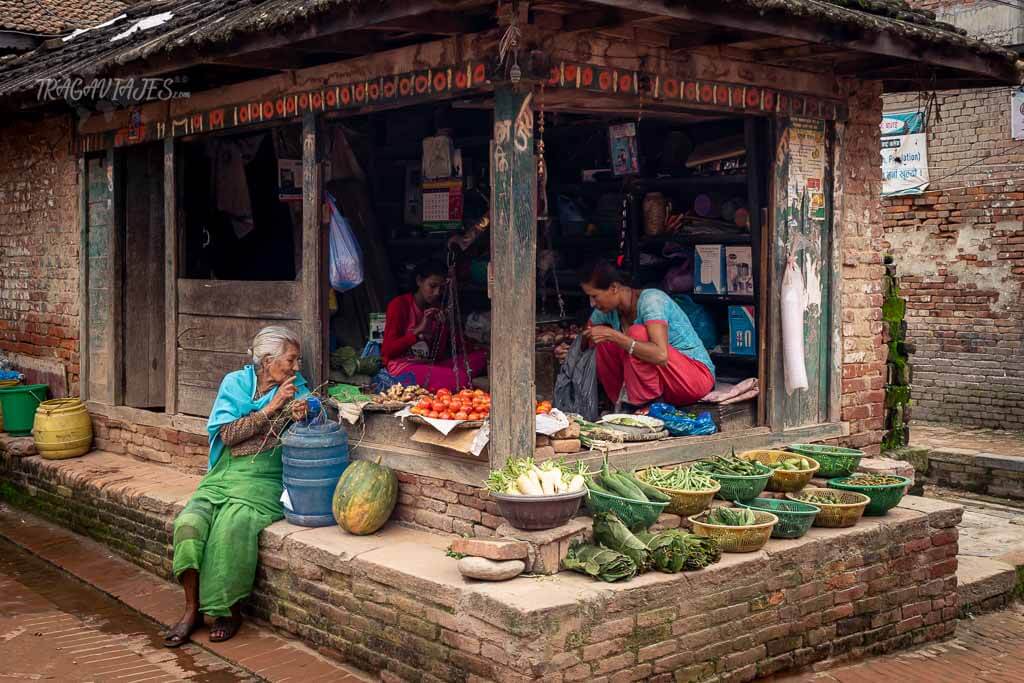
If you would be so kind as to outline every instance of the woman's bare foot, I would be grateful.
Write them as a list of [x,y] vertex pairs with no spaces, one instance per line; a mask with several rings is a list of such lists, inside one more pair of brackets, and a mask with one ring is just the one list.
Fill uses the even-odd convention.
[[202,615],[196,610],[186,609],[185,613],[179,621],[166,634],[163,643],[165,647],[172,648],[177,648],[191,640],[190,636],[202,623]]

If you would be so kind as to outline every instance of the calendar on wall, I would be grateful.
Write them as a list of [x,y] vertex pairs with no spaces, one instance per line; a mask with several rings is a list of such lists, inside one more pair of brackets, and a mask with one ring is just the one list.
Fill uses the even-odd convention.
[[423,227],[433,230],[447,230],[459,228],[462,224],[463,212],[463,192],[461,179],[427,181],[422,184],[422,205]]

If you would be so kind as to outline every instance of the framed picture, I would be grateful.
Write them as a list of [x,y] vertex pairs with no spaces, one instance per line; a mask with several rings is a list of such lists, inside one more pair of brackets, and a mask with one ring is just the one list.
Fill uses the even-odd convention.
[[609,126],[609,140],[611,164],[614,176],[634,175],[639,173],[639,168],[636,135],[636,123],[625,123]]
[[302,184],[303,172],[301,159],[278,159],[278,178],[279,200],[284,202],[297,201],[302,201]]

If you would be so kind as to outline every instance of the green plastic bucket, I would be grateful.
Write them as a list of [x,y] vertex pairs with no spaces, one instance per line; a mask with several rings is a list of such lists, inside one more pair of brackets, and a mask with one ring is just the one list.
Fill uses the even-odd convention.
[[35,384],[33,385],[22,385],[6,388],[0,388],[0,405],[2,405],[5,431],[14,436],[27,436],[31,434],[36,410],[40,404],[48,398],[48,384]]

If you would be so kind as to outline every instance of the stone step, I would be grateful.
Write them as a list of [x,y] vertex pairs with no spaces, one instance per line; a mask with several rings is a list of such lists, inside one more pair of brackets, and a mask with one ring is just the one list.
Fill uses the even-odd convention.
[[958,586],[957,591],[961,616],[974,615],[1003,608],[1011,601],[1017,586],[1017,569],[1014,565],[993,558],[972,556],[958,556],[958,565],[957,572]]

